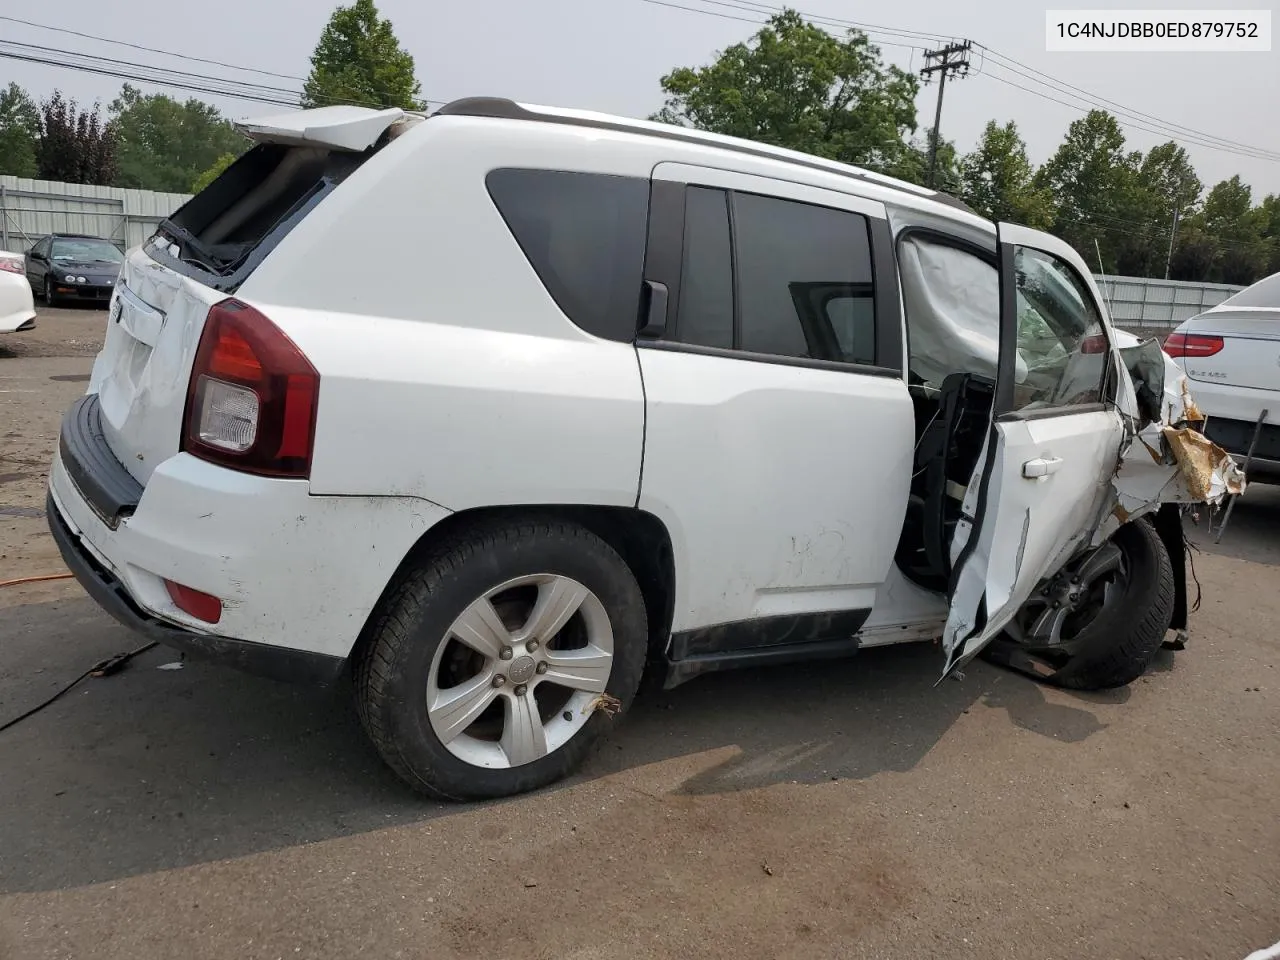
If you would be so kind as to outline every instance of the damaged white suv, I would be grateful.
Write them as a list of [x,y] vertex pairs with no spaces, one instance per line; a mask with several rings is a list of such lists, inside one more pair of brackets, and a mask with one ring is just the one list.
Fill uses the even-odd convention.
[[325,681],[351,669],[363,722],[386,761],[413,787],[447,798],[495,797],[541,786],[567,774],[634,695],[644,671],[661,671],[668,685],[728,667],[847,655],[871,645],[939,639],[947,673],[995,639],[1002,659],[1060,685],[1122,685],[1141,673],[1177,613],[1182,542],[1176,503],[1218,499],[1242,485],[1234,464],[1196,433],[1183,383],[1156,344],[1119,343],[1084,263],[1067,245],[1039,231],[988,222],[946,196],[834,162],[690,130],[493,99],[456,101],[431,117],[337,106],[242,124],[256,145],[127,257],[87,394],[67,413],[50,479],[49,523],[69,566],[108,612],[161,642],[276,676]]

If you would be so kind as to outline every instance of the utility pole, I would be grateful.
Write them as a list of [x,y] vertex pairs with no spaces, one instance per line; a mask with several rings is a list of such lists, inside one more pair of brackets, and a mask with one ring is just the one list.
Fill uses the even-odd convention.
[[935,72],[941,74],[930,151],[928,175],[928,185],[932,188],[936,188],[936,170],[940,137],[940,124],[946,77],[953,74],[967,75],[970,64],[968,57],[971,47],[971,42],[967,40],[961,43],[951,44],[938,50],[924,52],[923,57],[928,64],[920,72],[927,84]]
[[1176,234],[1180,216],[1180,210],[1176,205],[1173,214],[1173,218],[1164,279],[1168,281],[1170,272],[1172,255],[1174,251]]

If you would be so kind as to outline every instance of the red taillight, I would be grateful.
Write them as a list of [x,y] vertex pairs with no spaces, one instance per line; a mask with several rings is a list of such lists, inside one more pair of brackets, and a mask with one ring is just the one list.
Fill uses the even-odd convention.
[[1082,354],[1098,354],[1105,353],[1108,346],[1108,342],[1104,334],[1099,334],[1084,338],[1080,343],[1079,349]]
[[1223,349],[1224,341],[1222,337],[1175,332],[1168,335],[1163,344],[1164,351],[1172,357],[1205,357],[1214,355]]
[[9,257],[0,257],[0,271],[10,272],[16,274],[25,275],[25,266],[23,260]]
[[319,374],[295,344],[259,311],[232,298],[211,307],[196,353],[189,383],[183,426],[183,449],[205,460],[252,473],[284,477],[307,478],[310,468],[319,389]]
[[169,596],[179,609],[198,619],[211,624],[219,623],[222,607],[221,599],[166,579],[164,582]]

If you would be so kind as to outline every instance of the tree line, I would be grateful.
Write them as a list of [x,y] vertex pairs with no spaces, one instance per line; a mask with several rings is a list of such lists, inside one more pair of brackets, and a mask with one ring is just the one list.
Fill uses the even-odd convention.
[[[99,103],[85,109],[56,90],[39,102],[15,82],[0,91],[0,173],[46,180],[173,192],[199,192],[249,146],[217,108],[193,97],[181,101],[163,94],[146,94],[127,83],[104,111]],[[389,20],[380,17],[373,0],[356,0],[349,6],[336,8],[320,37],[300,99],[302,107],[347,104],[423,109],[412,56],[399,45]]]
[[[1128,148],[1119,120],[1107,111],[1092,110],[1069,126],[1059,147],[1042,166],[1033,165],[1014,121],[989,121],[973,151],[963,154],[947,139],[937,143],[936,183],[986,216],[1049,230],[1073,245],[1088,262],[1125,275],[1246,284],[1280,270],[1280,195],[1270,194],[1255,204],[1251,189],[1238,175],[1206,189],[1183,147],[1173,140],[1144,152]],[[920,83],[914,75],[884,62],[878,49],[857,29],[837,37],[786,9],[744,42],[731,45],[705,66],[676,68],[659,80],[666,102],[652,119],[778,145],[923,183],[929,167],[931,132],[921,133],[915,105]],[[12,82],[0,95],[0,173],[175,192],[198,191],[247,146],[217,109],[193,97],[183,101],[125,86],[105,111],[82,109],[57,92],[39,104]],[[371,0],[358,0],[334,11],[315,49],[301,99],[305,107],[343,103],[423,109],[413,62]]]
[[[1246,284],[1280,270],[1280,196],[1271,193],[1255,205],[1251,189],[1237,175],[1206,190],[1184,148],[1172,140],[1145,152],[1128,149],[1120,123],[1107,111],[1093,110],[1070,124],[1057,150],[1041,167],[1033,165],[1014,121],[989,121],[973,151],[962,155],[945,139],[938,144],[937,184],[986,216],[1048,230],[1072,244],[1091,265],[1100,257],[1107,272],[1143,276],[1185,280]],[[931,133],[920,135],[914,103],[920,86],[915,76],[883,61],[877,48],[858,30],[838,38],[791,11],[783,11],[747,41],[726,48],[708,66],[676,68],[660,80],[666,103],[653,119],[761,141],[868,168],[919,184],[925,182]]]

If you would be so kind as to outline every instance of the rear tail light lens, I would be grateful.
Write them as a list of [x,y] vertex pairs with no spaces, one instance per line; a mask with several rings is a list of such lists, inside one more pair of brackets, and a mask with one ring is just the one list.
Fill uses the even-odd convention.
[[183,450],[203,459],[243,471],[272,476],[306,478],[310,471],[320,376],[298,347],[259,311],[232,298],[211,308],[197,350],[190,380],[183,427]]
[[0,271],[10,272],[16,274],[25,274],[25,268],[23,260],[11,257],[6,257],[0,256]]
[[176,607],[195,618],[211,624],[217,624],[220,619],[222,608],[221,600],[211,595],[168,580],[164,580],[167,592]]
[[1214,355],[1223,349],[1224,341],[1222,337],[1175,332],[1168,335],[1163,344],[1164,351],[1173,357],[1206,357]]

